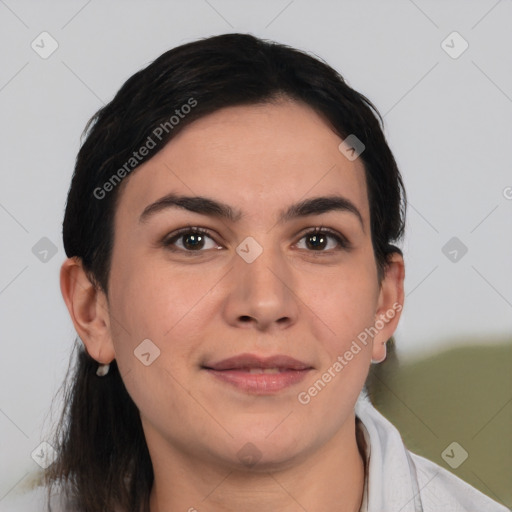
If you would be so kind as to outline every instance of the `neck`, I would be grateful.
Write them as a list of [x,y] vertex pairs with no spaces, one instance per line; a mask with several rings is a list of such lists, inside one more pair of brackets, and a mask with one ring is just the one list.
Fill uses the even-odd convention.
[[359,512],[362,500],[365,471],[364,438],[356,433],[356,422],[353,414],[338,432],[314,453],[304,457],[301,462],[282,469],[259,472],[218,465],[206,464],[204,460],[191,459],[189,454],[170,449],[158,440],[148,445],[152,460],[155,478],[150,497],[150,512],[184,511],[195,512],[232,512],[242,510],[246,512],[259,512],[263,510],[279,510],[283,512],[318,512],[328,510],[340,512]]

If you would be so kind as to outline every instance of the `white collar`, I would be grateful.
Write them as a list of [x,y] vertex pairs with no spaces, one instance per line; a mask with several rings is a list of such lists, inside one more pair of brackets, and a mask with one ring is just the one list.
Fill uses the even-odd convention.
[[363,505],[360,512],[372,512],[390,508],[390,510],[400,510],[400,512],[423,512],[414,465],[398,431],[372,404],[364,388],[360,394],[355,406],[355,415],[361,419],[367,450],[367,475],[363,497]]
[[403,441],[397,428],[374,407],[364,387],[355,403],[355,415],[361,420],[363,433],[366,441],[367,468],[361,512],[475,512],[511,512],[506,507],[493,500],[452,473],[435,463],[408,450]]

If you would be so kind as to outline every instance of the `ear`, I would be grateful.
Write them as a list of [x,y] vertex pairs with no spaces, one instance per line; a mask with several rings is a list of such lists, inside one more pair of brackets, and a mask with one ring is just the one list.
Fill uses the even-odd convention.
[[90,356],[100,363],[108,364],[116,357],[110,333],[110,319],[107,299],[103,291],[99,290],[89,279],[84,269],[80,258],[69,258],[61,265],[60,276],[60,284],[61,292],[76,330]]
[[388,259],[388,264],[381,285],[375,317],[374,327],[377,332],[373,338],[372,357],[372,362],[382,362],[386,357],[386,343],[391,337],[395,331],[399,321],[403,307],[404,297],[404,283],[405,271],[403,257],[399,252],[393,252]]

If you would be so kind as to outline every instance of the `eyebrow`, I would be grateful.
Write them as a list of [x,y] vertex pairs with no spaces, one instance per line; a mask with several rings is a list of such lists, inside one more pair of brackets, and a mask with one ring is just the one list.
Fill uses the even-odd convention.
[[[181,208],[196,213],[236,222],[243,216],[242,211],[219,201],[202,196],[186,196],[173,193],[169,193],[146,207],[139,218],[139,222],[144,223],[153,215],[169,208]],[[357,217],[364,231],[364,225],[362,215],[353,202],[342,196],[334,195],[309,198],[298,202],[281,211],[278,218],[278,224],[294,219],[311,215],[318,215],[334,211],[340,211],[352,213]]]

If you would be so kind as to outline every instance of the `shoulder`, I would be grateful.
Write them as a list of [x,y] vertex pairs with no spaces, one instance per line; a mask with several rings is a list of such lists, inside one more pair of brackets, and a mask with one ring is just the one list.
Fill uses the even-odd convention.
[[509,509],[498,503],[441,466],[408,450],[403,441],[397,428],[374,407],[363,388],[355,407],[356,416],[361,420],[368,449],[367,457],[369,463],[368,512],[377,512],[384,507],[390,510],[397,509],[403,512],[415,512],[419,510],[423,512],[510,512]]
[[449,471],[433,462],[412,452],[408,451],[413,462],[422,502],[425,511],[449,510],[455,512],[511,512],[508,508],[496,502]]

